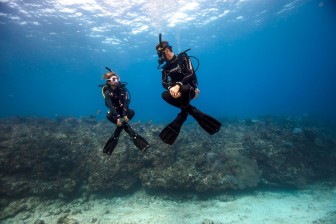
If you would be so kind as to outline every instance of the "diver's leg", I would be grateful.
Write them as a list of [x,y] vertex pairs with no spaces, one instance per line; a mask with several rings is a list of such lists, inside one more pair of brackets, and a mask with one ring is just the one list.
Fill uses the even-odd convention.
[[106,154],[111,155],[117,145],[121,131],[123,130],[123,127],[121,126],[117,126],[114,132],[108,140],[105,145],[103,151],[103,153],[108,153]]
[[106,117],[111,123],[117,124],[117,118],[113,116],[110,112],[107,112]]
[[[118,142],[120,134],[123,129],[123,127],[121,126],[117,126],[114,132],[108,140],[105,145],[103,149],[103,153],[107,153],[108,155],[112,154],[112,153],[116,146]],[[117,124],[117,118],[113,116],[112,115],[112,114],[108,112],[106,116],[108,120],[112,123]]]
[[181,108],[181,104],[179,99],[178,98],[174,98],[171,96],[169,91],[166,91],[162,93],[162,98],[169,104],[178,108]]
[[186,108],[189,106],[191,99],[193,99],[195,96],[195,89],[192,87],[188,85],[183,85],[180,87],[180,91],[181,95],[179,98],[175,98],[171,96],[169,91],[166,91],[162,93],[162,98],[169,104],[178,108]]
[[180,98],[181,107],[183,108],[187,108],[190,104],[190,102],[195,96],[195,89],[192,87],[188,85],[182,85],[180,88],[181,97]]
[[169,95],[168,97],[167,93],[163,94],[164,99],[169,103],[174,106],[181,108],[181,113],[186,113],[192,115],[201,127],[207,132],[212,135],[213,134],[219,131],[220,127],[221,127],[221,123],[210,115],[204,113],[195,107],[190,104],[191,98],[192,100],[195,96],[195,90],[194,88],[189,86],[190,85],[183,85],[180,89],[181,97],[177,98],[179,100],[177,100],[170,96],[169,92],[167,91]]
[[130,120],[134,117],[135,113],[136,112],[132,109],[128,109],[127,114],[128,119]]
[[124,122],[123,127],[126,132],[131,138],[135,136],[137,136],[137,134],[133,128],[127,123],[125,123]]

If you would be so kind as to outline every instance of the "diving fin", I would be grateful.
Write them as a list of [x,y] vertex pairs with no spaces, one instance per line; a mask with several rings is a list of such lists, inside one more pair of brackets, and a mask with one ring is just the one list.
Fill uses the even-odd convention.
[[128,133],[132,140],[134,144],[139,150],[143,152],[150,147],[149,143],[141,136],[135,132],[129,124],[125,123],[123,125],[125,131]]
[[218,132],[221,126],[221,123],[217,120],[209,115],[202,112],[195,107],[193,107],[188,111],[190,115],[192,115],[201,127],[207,132],[211,135],[215,134],[214,133]]
[[178,114],[174,121],[169,124],[163,129],[159,135],[159,136],[164,143],[171,145],[174,143],[178,136],[181,128],[183,124],[186,119],[188,114],[186,113],[182,113],[182,112]]
[[137,134],[137,135],[131,137],[132,140],[134,144],[140,151],[145,152],[150,146],[148,142],[141,136]]
[[105,145],[103,149],[103,153],[105,153],[109,155],[111,155],[117,145],[119,138],[119,136],[122,130],[123,130],[122,127],[118,126],[112,135],[108,140]]
[[103,151],[103,153],[105,153],[109,155],[111,155],[117,145],[119,138],[120,137],[111,136],[105,145]]

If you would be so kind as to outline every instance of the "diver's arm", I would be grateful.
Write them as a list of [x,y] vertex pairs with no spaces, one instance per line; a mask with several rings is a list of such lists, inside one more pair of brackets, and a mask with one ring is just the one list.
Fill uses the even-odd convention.
[[122,87],[120,94],[120,96],[119,96],[121,100],[122,104],[123,112],[123,117],[127,116],[127,114],[129,106],[129,101],[127,91],[123,88]]
[[184,85],[192,82],[196,82],[196,87],[197,85],[197,78],[195,73],[190,59],[186,57],[183,57],[182,60],[182,73],[184,74],[184,78],[181,81],[181,82],[176,83],[179,85]]
[[170,85],[170,83],[168,81],[168,76],[164,70],[162,70],[162,84],[163,88],[168,90]]
[[116,110],[113,104],[112,103],[112,99],[111,99],[109,91],[105,91],[104,94],[105,98],[105,102],[106,106],[110,109],[110,113],[114,116],[118,118],[120,118],[120,116]]
[[196,73],[195,73],[190,59],[186,57],[183,57],[181,60],[181,71],[184,75],[184,78],[180,81],[175,83],[175,85],[171,88],[169,90],[172,97],[176,98],[180,97],[181,93],[179,92],[182,85],[184,85],[188,84],[195,88],[195,93],[198,97],[199,92],[198,87],[198,83]]
[[180,89],[180,85],[177,84],[173,86],[174,87],[169,88],[170,95],[174,98],[177,98],[181,96]]

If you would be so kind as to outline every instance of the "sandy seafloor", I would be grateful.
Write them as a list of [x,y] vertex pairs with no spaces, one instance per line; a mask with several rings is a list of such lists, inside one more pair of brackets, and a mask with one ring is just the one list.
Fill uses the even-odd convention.
[[149,195],[143,191],[139,191],[129,196],[105,198],[101,197],[91,196],[87,198],[78,198],[68,202],[60,200],[43,200],[35,198],[26,198],[12,203],[4,210],[19,206],[24,206],[21,212],[10,218],[4,220],[0,223],[70,223],[129,224],[133,223],[154,224],[170,224],[174,223],[181,224],[215,224],[232,223],[251,224],[270,223],[283,224],[293,223],[297,224],[322,223],[335,224],[336,216],[336,186],[327,186],[317,185],[301,190],[288,190],[284,191],[266,190],[261,190],[232,196],[228,195],[219,195],[208,200],[195,198],[187,200],[173,200],[170,198],[154,195]]

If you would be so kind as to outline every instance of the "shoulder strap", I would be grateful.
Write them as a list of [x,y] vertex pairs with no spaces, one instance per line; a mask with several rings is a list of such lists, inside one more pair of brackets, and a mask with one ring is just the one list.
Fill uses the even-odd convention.
[[102,94],[105,99],[105,94],[104,94],[107,89],[107,87],[108,86],[104,85],[102,87]]

